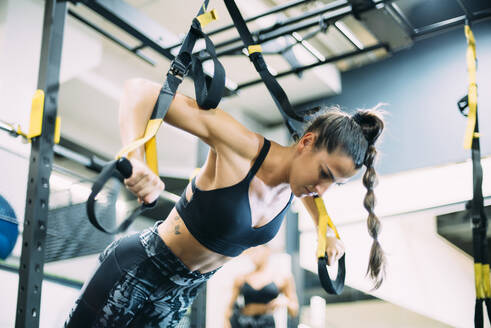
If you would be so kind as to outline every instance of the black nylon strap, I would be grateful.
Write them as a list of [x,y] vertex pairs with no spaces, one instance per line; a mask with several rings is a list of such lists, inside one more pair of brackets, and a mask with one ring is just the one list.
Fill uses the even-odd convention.
[[122,222],[119,226],[114,229],[109,229],[102,226],[96,217],[95,212],[95,199],[107,181],[112,177],[116,176],[119,171],[125,179],[126,178],[130,177],[132,173],[131,163],[125,158],[121,158],[121,159],[113,161],[104,166],[95,183],[93,184],[91,193],[88,198],[86,207],[89,220],[98,230],[110,234],[117,234],[126,231],[127,229],[140,214],[149,209],[155,207],[156,201],[150,204],[144,204],[133,211],[131,215]]
[[[260,52],[256,52],[249,55],[250,60],[252,61],[257,71],[260,75],[280,112],[282,115],[287,127],[294,138],[298,138],[299,130],[299,123],[304,122],[304,119],[296,114],[292,108],[287,96],[283,89],[269,71],[267,65],[264,60],[263,56]],[[231,16],[243,42],[246,48],[255,43],[249,30],[238,8],[233,0],[225,0],[226,6]]]
[[151,119],[163,118],[166,115],[172,101],[179,86],[182,81],[182,79],[168,72],[166,80],[161,88],[160,93],[152,113]]
[[225,86],[225,71],[216,54],[214,45],[207,35],[201,32],[201,36],[205,41],[206,51],[210,56],[214,65],[214,73],[209,86],[206,81],[206,77],[203,72],[202,63],[197,55],[192,55],[192,72],[194,80],[196,100],[201,109],[211,109],[217,107],[223,95]]
[[346,268],[345,267],[345,254],[340,258],[338,262],[338,270],[336,278],[334,281],[332,281],[327,270],[327,254],[323,257],[318,259],[318,273],[321,284],[325,291],[330,294],[336,295],[340,295],[344,289],[345,283]]
[[[482,183],[483,175],[481,161],[479,137],[474,136],[472,140],[471,154],[473,173],[473,199],[469,202],[470,208],[470,216],[473,227],[472,231],[473,245],[473,252],[474,262],[483,265],[489,264],[487,234],[488,223],[484,208],[484,203],[482,191]],[[491,322],[491,299],[487,297],[481,299],[476,294],[475,313],[474,318],[475,328],[481,328],[484,326],[483,313],[483,306],[486,305],[487,309],[489,322]],[[466,95],[458,101],[457,105],[461,113],[467,117],[468,103],[468,96]],[[474,130],[474,134],[479,134],[478,116],[476,106],[476,120]],[[488,277],[483,277],[483,279],[488,279]]]
[[[213,43],[209,39],[201,30],[200,22],[195,18],[193,21],[179,52],[173,61],[168,72],[151,115],[151,119],[163,119],[167,113],[174,98],[178,88],[184,77],[188,74],[191,64],[194,63],[194,70],[198,71],[197,76],[201,71],[201,76],[196,84],[196,92],[198,104],[201,108],[207,109],[216,107],[220,101],[223,94],[225,83],[225,72],[222,65],[217,59]],[[128,218],[115,229],[108,229],[102,226],[96,217],[95,210],[95,198],[109,179],[119,170],[125,178],[131,177],[131,164],[125,157],[118,160],[111,162],[105,166],[94,184],[86,206],[88,216],[90,221],[97,229],[106,233],[113,234],[124,232],[139,215],[150,208],[155,207],[156,201],[150,204],[144,204],[134,210]],[[212,57],[214,62],[215,68],[214,76],[208,89],[202,68],[202,63],[193,59],[192,52],[195,44],[198,38],[204,38],[206,43],[206,50]],[[208,5],[209,0],[205,0],[197,15],[198,16],[204,13]]]

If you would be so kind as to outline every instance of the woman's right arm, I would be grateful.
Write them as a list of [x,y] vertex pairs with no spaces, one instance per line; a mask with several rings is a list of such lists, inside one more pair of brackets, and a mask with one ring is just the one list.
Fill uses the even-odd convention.
[[[247,171],[249,163],[257,154],[262,138],[246,128],[227,113],[219,109],[202,110],[193,99],[177,93],[174,98],[164,119],[167,123],[192,134],[198,137],[208,144],[213,150],[221,155],[221,170],[224,174],[233,176],[242,175],[242,171]],[[143,136],[154,107],[160,93],[161,85],[147,80],[138,78],[129,80],[125,84],[119,110],[119,123],[121,139],[124,146]],[[164,186],[163,182],[143,163],[144,153],[143,146],[128,155],[133,167],[133,175],[125,181],[127,188],[131,191],[143,202],[150,203],[157,199]]]
[[[246,158],[252,158],[257,154],[260,140],[254,132],[250,131],[228,114],[218,108],[206,110],[200,109],[196,101],[177,92],[164,119],[169,124],[197,136],[217,151],[223,152],[232,151]],[[125,145],[143,136],[146,127],[158,97],[161,88],[161,84],[138,78],[129,80],[125,82],[123,95],[119,110],[119,124],[122,142]],[[133,156],[137,156],[141,159],[144,151],[141,149]]]

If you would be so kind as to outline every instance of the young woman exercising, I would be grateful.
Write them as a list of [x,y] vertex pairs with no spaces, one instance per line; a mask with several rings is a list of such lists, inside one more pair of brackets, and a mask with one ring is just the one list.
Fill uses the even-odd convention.
[[[166,219],[139,233],[113,242],[100,257],[100,265],[85,286],[66,323],[66,327],[175,327],[196,295],[200,286],[208,280],[222,265],[248,248],[266,243],[276,235],[294,195],[301,198],[317,226],[317,212],[312,195],[322,195],[331,184],[344,182],[355,174],[364,164],[367,168],[362,181],[368,190],[364,202],[369,212],[368,229],[374,241],[371,249],[368,273],[378,288],[383,278],[383,253],[377,240],[379,221],[373,212],[374,196],[373,191],[376,175],[372,164],[376,154],[375,143],[385,125],[375,111],[359,111],[352,116],[337,110],[327,111],[312,122],[298,142],[290,146],[283,146],[247,129],[221,109],[200,110],[193,99],[177,93],[165,118],[166,122],[198,137],[210,146],[208,157],[199,173],[186,188],[181,198]],[[120,128],[123,145],[142,137],[162,86],[140,78],[126,82],[120,106]],[[125,181],[126,187],[143,202],[153,202],[164,188],[164,183],[143,162],[143,150],[138,150],[129,155],[133,168],[133,175]],[[326,247],[329,265],[338,260],[344,253],[344,244],[334,236],[328,235]]]

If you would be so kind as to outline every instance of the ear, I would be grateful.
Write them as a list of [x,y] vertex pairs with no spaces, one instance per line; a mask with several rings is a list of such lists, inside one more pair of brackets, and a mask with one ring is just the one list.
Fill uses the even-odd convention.
[[307,132],[299,141],[298,144],[298,149],[302,151],[303,150],[311,150],[313,147],[317,136],[315,133],[311,132]]

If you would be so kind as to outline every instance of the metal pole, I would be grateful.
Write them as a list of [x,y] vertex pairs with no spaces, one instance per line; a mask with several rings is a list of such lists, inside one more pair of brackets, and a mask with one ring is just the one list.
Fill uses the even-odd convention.
[[[245,19],[246,23],[256,20],[260,18],[292,8],[312,1],[314,0],[297,0],[281,5],[277,6],[265,12],[249,18]],[[207,32],[208,37],[209,36],[220,33],[235,27],[234,23],[220,28]],[[183,43],[181,42],[167,48],[169,50],[170,50],[179,46]]]
[[38,88],[45,92],[44,110],[42,121],[42,131],[41,136],[32,139],[27,192],[21,256],[19,272],[19,280],[17,302],[16,320],[15,327],[20,328],[26,327],[31,328],[39,326],[41,291],[43,277],[44,255],[49,197],[49,180],[52,168],[55,124],[57,112],[57,103],[59,84],[59,75],[62,49],[64,26],[67,10],[67,3],[54,0],[46,0],[45,5],[41,54],[38,82]]
[[144,61],[153,66],[155,66],[155,62],[140,52],[140,49],[131,47],[126,43],[100,28],[86,19],[79,15],[75,12],[69,9],[68,12],[71,16],[90,27],[110,40],[114,42],[123,48],[131,52]]
[[[321,15],[328,12],[344,8],[348,9],[349,13],[351,13],[351,7],[346,0],[337,0],[326,5],[322,7],[311,11],[301,15],[286,20],[280,23],[275,24],[272,26],[255,31],[250,33],[257,38],[262,42],[266,42],[260,37],[264,34],[270,32],[275,31],[281,28],[298,23],[309,18]],[[215,44],[215,48],[218,49],[229,45],[237,42],[241,42],[241,37],[237,37],[220,43]],[[295,32],[299,30],[305,28],[295,28],[291,29],[290,33]],[[314,26],[320,22],[316,19],[314,24],[307,26],[309,27]],[[241,49],[243,46],[242,44],[239,46],[234,48],[236,51]],[[282,36],[289,33],[285,33],[278,36]]]
[[[429,36],[427,35],[446,30],[464,25],[467,19],[465,15],[462,16],[453,18],[440,22],[419,28],[415,29],[415,33],[412,38],[415,40],[419,40]],[[485,11],[478,13],[474,14],[473,19],[473,23],[491,18],[491,11],[487,10],[489,11]]]

